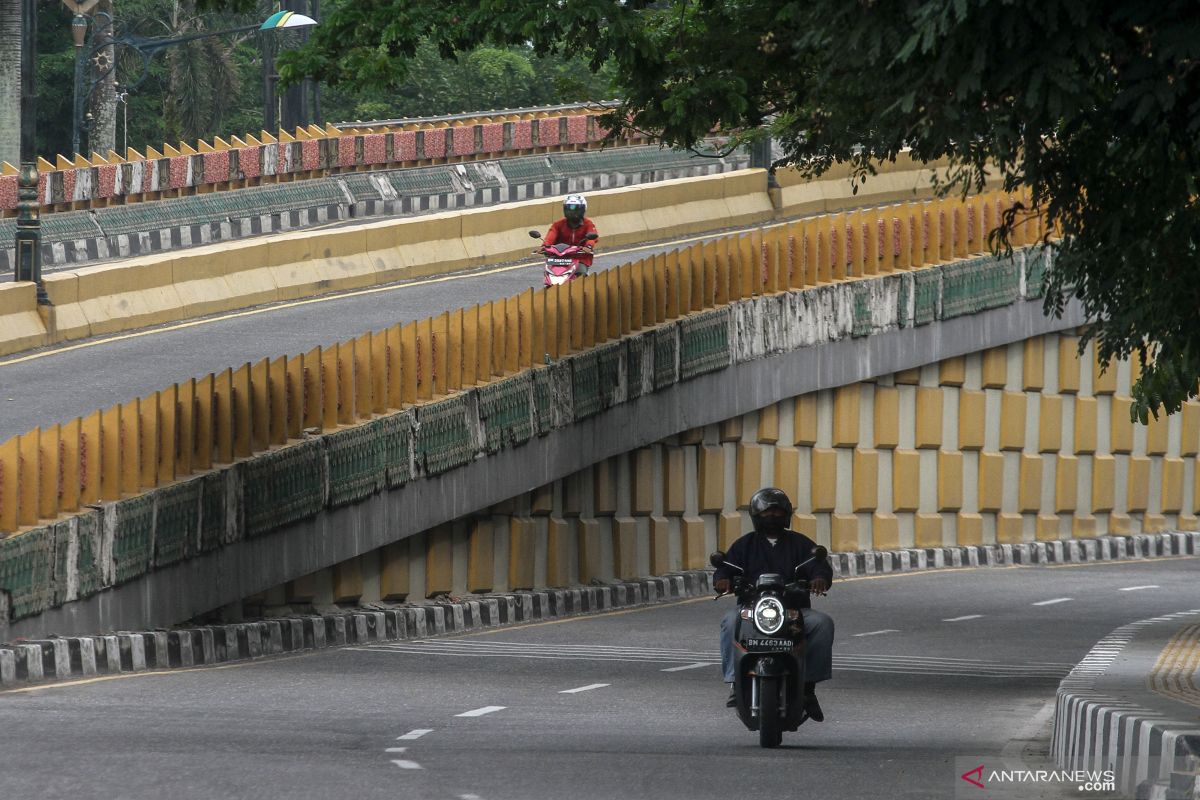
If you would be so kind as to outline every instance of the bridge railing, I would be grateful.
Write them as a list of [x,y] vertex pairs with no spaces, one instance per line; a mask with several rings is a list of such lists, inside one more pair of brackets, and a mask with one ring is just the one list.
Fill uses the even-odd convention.
[[[419,166],[597,147],[609,132],[596,119],[608,109],[601,105],[582,105],[512,110],[429,119],[397,120],[336,126],[308,126],[289,131],[266,132],[157,147],[128,148],[123,155],[114,151],[38,159],[39,181],[38,196],[44,211],[73,210],[152,200],[311,178],[342,172]],[[16,214],[18,168],[3,161],[0,165],[0,217]],[[617,144],[635,143],[632,136]]]
[[[825,215],[719,238],[596,273],[586,279],[447,312],[296,355],[264,359],[175,384],[143,397],[63,423],[36,429],[0,444],[0,535],[9,535],[101,503],[115,501],[318,434],[357,424],[415,405],[427,404],[656,325],[750,297],[941,264],[987,251],[987,234],[1020,198],[991,192],[967,200],[945,199]],[[930,302],[956,303],[952,288],[926,298],[918,284],[912,306],[914,317],[934,316]],[[1040,218],[1029,217],[1015,229],[1014,247],[1036,242],[1046,233]],[[979,291],[964,292],[963,302],[978,302]]]

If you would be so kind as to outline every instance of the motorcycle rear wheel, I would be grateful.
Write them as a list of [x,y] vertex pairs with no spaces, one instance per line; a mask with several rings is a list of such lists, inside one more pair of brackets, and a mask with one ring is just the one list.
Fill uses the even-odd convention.
[[762,748],[774,748],[780,746],[782,739],[782,726],[783,722],[780,713],[780,701],[781,681],[775,677],[761,677],[759,687],[760,718],[759,723],[759,743]]

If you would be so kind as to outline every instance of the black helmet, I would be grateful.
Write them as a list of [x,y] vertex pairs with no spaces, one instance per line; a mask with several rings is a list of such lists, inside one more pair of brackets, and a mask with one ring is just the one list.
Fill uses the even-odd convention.
[[[777,535],[788,528],[793,511],[793,506],[786,493],[776,487],[769,487],[758,490],[752,497],[749,506],[749,512],[756,532],[771,535]],[[764,512],[769,510],[776,510],[783,513],[764,517]]]

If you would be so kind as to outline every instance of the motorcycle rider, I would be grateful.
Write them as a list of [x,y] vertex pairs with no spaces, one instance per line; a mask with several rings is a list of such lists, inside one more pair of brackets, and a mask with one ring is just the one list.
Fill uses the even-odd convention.
[[579,260],[582,265],[582,274],[587,275],[590,271],[593,249],[598,239],[589,240],[585,237],[590,233],[598,233],[595,225],[592,220],[586,217],[587,200],[580,194],[570,194],[564,199],[563,206],[564,217],[552,224],[544,239],[544,246],[549,247],[557,243],[582,246],[584,251],[580,256]]
[[[727,552],[725,561],[745,569],[744,577],[753,583],[762,574],[769,573],[806,578],[809,582],[809,592],[802,597],[802,615],[806,641],[805,660],[804,709],[810,719],[819,722],[825,719],[815,693],[815,684],[831,678],[834,623],[829,615],[811,608],[809,594],[825,595],[832,581],[832,568],[828,560],[811,560],[797,571],[798,566],[812,557],[816,544],[806,536],[788,529],[793,511],[792,503],[781,489],[769,487],[758,490],[751,498],[749,508],[754,530],[735,541]],[[736,606],[722,618],[720,633],[723,678],[731,687],[727,707],[737,705],[733,688],[735,662],[733,637],[738,611]],[[721,566],[714,573],[714,587],[719,594],[730,591],[732,579],[737,571],[728,566]]]

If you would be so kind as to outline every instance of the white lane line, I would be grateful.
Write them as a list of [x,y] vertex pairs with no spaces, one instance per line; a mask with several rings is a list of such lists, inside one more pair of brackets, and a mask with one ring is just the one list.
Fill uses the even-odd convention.
[[956,622],[982,618],[983,615],[977,614],[970,615],[966,615],[952,618],[948,618],[941,620],[944,622]]
[[484,707],[465,712],[455,715],[457,717],[477,717],[493,713],[504,709],[507,707],[499,706],[486,706]]
[[1141,585],[1139,586],[1124,587],[1119,589],[1121,591],[1133,591],[1149,589],[1156,589],[1161,587],[1158,585]]
[[569,694],[574,693],[579,693],[589,691],[600,688],[606,687],[612,685],[607,683],[597,683],[560,691],[559,693]]
[[890,633],[899,631],[895,629],[883,629],[885,630],[880,630],[862,633],[858,634],[854,634],[855,637],[862,637],[878,635]]
[[1064,598],[1057,598],[1031,603],[1035,606],[1046,606],[1066,602],[1070,602],[1073,598],[1062,597]]
[[397,740],[413,740],[418,739],[432,731],[432,729],[415,729],[405,734],[398,737]]
[[407,751],[407,747],[390,747],[385,750],[386,753],[403,753]]
[[402,769],[423,769],[417,762],[409,760],[399,759],[393,759],[392,763]]
[[675,672],[689,670],[714,665],[718,662],[698,662],[690,664],[666,668],[659,671],[668,672]]
[[479,795],[473,794],[464,794],[459,796],[459,800],[483,800]]

